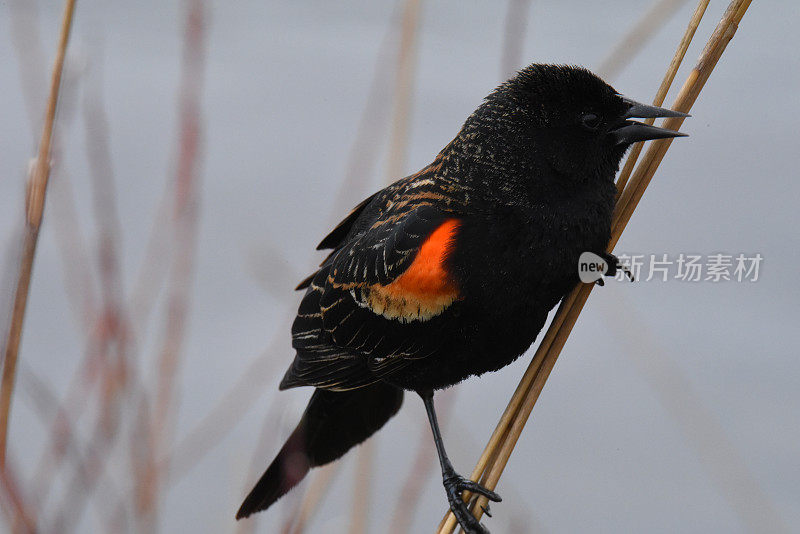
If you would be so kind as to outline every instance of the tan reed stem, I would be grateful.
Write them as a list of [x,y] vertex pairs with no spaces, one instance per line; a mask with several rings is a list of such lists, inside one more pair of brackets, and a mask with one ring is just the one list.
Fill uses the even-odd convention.
[[396,74],[393,111],[393,116],[387,165],[387,175],[393,180],[403,176],[406,157],[406,152],[404,148],[408,145],[409,128],[411,116],[413,81],[417,63],[416,56],[420,16],[422,0],[406,0],[403,12],[401,31],[401,37]]
[[14,386],[19,349],[35,254],[43,214],[50,169],[50,157],[53,131],[66,50],[73,19],[75,0],[66,0],[61,25],[61,30],[57,52],[52,72],[50,90],[46,111],[44,125],[36,159],[28,178],[26,194],[26,221],[23,238],[22,253],[14,297],[14,301],[8,334],[5,341],[2,380],[0,384],[0,470],[5,468],[10,410]]
[[[404,534],[410,531],[414,516],[414,511],[423,495],[424,487],[431,473],[431,466],[438,463],[435,450],[431,443],[430,429],[427,418],[422,425],[416,455],[408,471],[401,489],[393,512],[391,521],[390,534]],[[439,420],[446,425],[452,421],[451,409],[456,397],[457,388],[451,388],[437,392],[437,413]],[[463,444],[466,437],[462,434],[459,441]],[[443,431],[446,426],[442,425]]]
[[596,70],[597,74],[604,79],[616,77],[629,62],[635,54],[641,50],[644,46],[672,15],[674,15],[686,0],[657,0],[651,7],[634,25],[614,47]]
[[517,70],[522,66],[523,47],[526,35],[526,31],[528,24],[528,16],[532,0],[508,0],[508,4],[504,24],[503,39],[500,74],[501,79],[503,80],[514,75]]
[[[653,105],[661,107],[674,80],[675,76],[705,12],[710,0],[700,0],[691,18],[687,28],[681,40],[653,101]],[[639,142],[634,144],[616,183],[617,187],[617,201],[624,190],[645,142]],[[655,118],[649,118],[643,121],[647,124],[654,124]]]
[[0,470],[0,486],[3,490],[0,496],[0,505],[8,520],[7,524],[11,526],[11,529],[14,534],[20,533],[29,534],[36,532],[36,527],[35,516],[23,497],[20,486],[12,465],[10,463]]
[[[550,372],[594,285],[583,284],[575,288],[566,298],[519,385],[501,420],[509,419],[507,435],[493,436],[484,453],[488,465],[480,471],[482,484],[489,488],[494,489]],[[696,99],[736,30],[749,5],[751,0],[734,0],[729,6],[705,47],[697,63],[681,89],[673,106],[678,111],[688,112]],[[655,142],[651,145],[618,202],[612,223],[612,237],[607,250],[613,250],[646,188],[671,143],[672,139],[663,139]],[[455,517],[449,511],[439,529],[439,534],[452,533],[456,525]],[[473,513],[478,519],[483,515],[482,506],[486,504],[486,498],[480,497],[472,504]],[[670,129],[678,129],[684,118],[668,118],[663,126]],[[522,388],[524,392],[519,402],[515,398]],[[498,424],[501,433],[506,431]],[[478,481],[477,475],[472,478]]]
[[349,533],[352,534],[364,534],[368,532],[370,495],[371,478],[374,471],[375,453],[375,443],[374,438],[371,440],[367,440],[359,446],[355,463],[355,480],[352,495],[352,504]]
[[[391,131],[386,172],[387,181],[393,181],[403,176],[408,152],[410,121],[413,105],[414,76],[417,64],[417,47],[422,0],[404,0],[401,31],[394,91],[394,102],[391,121]],[[371,480],[374,469],[374,444],[369,442],[361,445],[355,465],[356,477],[351,513],[351,533],[365,533],[368,522],[368,505]]]
[[306,529],[314,514],[331,484],[341,465],[340,461],[325,465],[318,469],[303,497],[302,501],[299,505],[297,513],[292,516],[297,519],[290,525],[287,525],[282,532],[285,534],[302,534]]

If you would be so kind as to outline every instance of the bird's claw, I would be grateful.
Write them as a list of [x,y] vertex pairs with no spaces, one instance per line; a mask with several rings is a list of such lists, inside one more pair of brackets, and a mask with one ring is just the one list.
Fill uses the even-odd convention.
[[[620,264],[618,263],[616,267],[617,270],[621,269],[632,283],[633,282],[635,281],[635,278],[631,271],[630,271],[626,265]],[[618,259],[617,262],[619,261]]]
[[[598,255],[605,261],[608,266],[605,276],[616,276],[618,270],[622,270],[631,282],[636,281],[632,273],[626,265],[620,263],[619,259],[614,254],[607,252],[603,252]],[[602,287],[604,283],[601,277],[595,282]]]
[[[450,473],[444,477],[444,484],[451,510],[462,528],[466,534],[489,534],[489,532],[470,512],[462,498],[462,492],[466,490],[476,494],[484,496],[491,501],[500,502],[502,499],[498,494],[482,486],[476,482],[461,476],[456,473]],[[484,510],[490,518],[491,516],[488,512],[488,507],[484,507]]]

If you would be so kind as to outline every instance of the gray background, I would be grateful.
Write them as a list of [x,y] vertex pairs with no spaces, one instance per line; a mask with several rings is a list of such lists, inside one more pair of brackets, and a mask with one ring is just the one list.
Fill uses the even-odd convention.
[[[755,2],[683,127],[692,137],[675,141],[617,249],[637,253],[761,253],[765,260],[757,283],[614,282],[594,291],[538,403],[497,490],[505,497],[487,523],[494,532],[676,532],[740,532],[748,530],[744,517],[761,523],[765,530],[800,529],[800,377],[797,270],[800,260],[796,203],[800,190],[796,165],[800,78],[796,2]],[[208,11],[207,69],[202,98],[204,127],[199,236],[190,320],[179,381],[180,413],[175,432],[180,438],[208,412],[261,352],[298,301],[290,287],[323,257],[312,249],[333,222],[329,210],[342,179],[384,34],[393,22],[391,2],[212,2]],[[79,1],[69,60],[82,77],[78,87],[102,83],[123,237],[121,262],[127,291],[133,286],[153,220],[174,161],[184,8],[182,3],[114,2]],[[486,94],[499,82],[505,2],[436,1],[423,5],[407,173],[425,166]],[[274,372],[232,433],[166,494],[159,521],[164,532],[231,532],[233,513],[258,473],[248,470],[265,412],[277,401],[285,408],[259,469],[264,468],[299,416],[310,391],[276,392],[276,382],[292,358],[287,330],[281,330]],[[84,350],[84,338],[68,299],[52,219],[48,210],[38,250],[21,354],[24,364],[62,393]],[[646,9],[644,2],[532,2],[523,61],[572,63],[595,67]],[[5,267],[21,213],[24,172],[39,135],[26,114],[17,56],[11,42],[9,5],[0,5],[0,234]],[[460,384],[444,435],[457,469],[470,471],[528,360],[527,356],[502,371]],[[382,531],[425,426],[421,403],[409,394],[403,411],[378,436],[370,508],[371,531]],[[611,84],[628,96],[650,101],[694,6],[689,1]],[[73,187],[83,234],[93,251],[95,234],[81,112],[61,130],[63,178]],[[15,399],[10,448],[24,478],[30,475],[47,430],[22,394]],[[347,531],[355,454],[350,454],[310,529],[314,532]],[[434,465],[411,531],[431,532],[446,506]],[[712,2],[667,103],[671,101],[727,3]],[[42,40],[49,70],[61,7],[59,2],[38,2]],[[142,374],[149,379],[160,339],[161,310],[141,345]],[[382,157],[367,183],[345,193],[351,206],[387,180]],[[129,490],[128,457],[119,449],[109,470],[119,488]],[[287,512],[277,508],[259,516],[259,531],[274,532]],[[80,528],[98,531],[97,513],[87,513]]]

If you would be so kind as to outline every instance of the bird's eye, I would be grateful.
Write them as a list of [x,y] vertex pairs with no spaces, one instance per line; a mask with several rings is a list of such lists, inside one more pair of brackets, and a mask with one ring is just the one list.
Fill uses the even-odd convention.
[[594,113],[589,112],[583,114],[580,119],[583,127],[589,130],[595,130],[599,127],[601,123],[601,119],[598,115]]

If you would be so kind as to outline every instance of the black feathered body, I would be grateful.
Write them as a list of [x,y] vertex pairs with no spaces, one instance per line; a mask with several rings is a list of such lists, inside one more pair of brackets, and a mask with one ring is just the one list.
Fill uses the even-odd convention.
[[[549,312],[577,281],[578,256],[584,251],[603,252],[609,239],[611,217],[616,189],[613,182],[617,161],[586,176],[566,176],[541,154],[533,136],[520,147],[520,138],[530,134],[514,128],[497,130],[497,121],[508,111],[490,101],[475,113],[481,120],[468,120],[459,135],[423,171],[398,181],[365,201],[319,245],[335,249],[309,281],[293,330],[293,345],[298,354],[281,387],[308,385],[336,390],[347,390],[380,380],[411,390],[441,389],[474,375],[502,368],[524,352],[533,343]],[[391,283],[414,259],[420,244],[443,221],[454,219],[460,224],[444,261],[459,296],[438,314],[411,320],[378,313],[369,304],[368,286]],[[489,114],[492,128],[484,127]],[[499,148],[487,152],[486,144]]]
[[[466,219],[455,241],[449,263],[461,289],[462,299],[456,302],[431,324],[427,336],[441,341],[437,352],[428,358],[414,362],[385,380],[407,389],[437,389],[449,386],[470,376],[500,369],[524,353],[534,341],[545,323],[548,313],[579,280],[577,274],[578,258],[583,251],[604,251],[608,242],[611,211],[615,189],[608,189],[604,198],[589,191],[581,203],[574,197],[564,204],[564,212],[555,215],[547,210],[536,211],[515,206],[497,207]],[[597,224],[605,219],[607,224]]]
[[[548,313],[578,281],[578,258],[585,250],[602,254],[607,247],[616,189],[612,181],[627,145],[620,144],[611,133],[624,122],[629,105],[606,83],[582,68],[533,64],[493,92],[465,123],[458,135],[422,171],[400,180],[364,200],[317,247],[332,250],[319,269],[297,287],[305,290],[292,330],[292,343],[297,355],[280,385],[281,389],[304,385],[318,388],[302,421],[239,510],[238,518],[268,507],[315,465],[332,460],[376,431],[397,411],[404,389],[427,393],[507,365],[530,347],[545,323]],[[350,430],[336,433],[336,424]],[[298,465],[292,458],[306,458]]]

